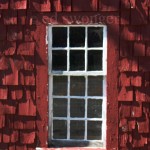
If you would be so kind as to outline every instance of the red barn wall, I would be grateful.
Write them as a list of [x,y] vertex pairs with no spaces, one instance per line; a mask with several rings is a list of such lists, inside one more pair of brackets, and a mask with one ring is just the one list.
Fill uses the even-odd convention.
[[122,150],[132,149],[139,150],[149,150],[150,148],[150,100],[150,13],[150,4],[149,0],[1,0],[0,3],[0,149],[13,150],[30,150],[36,147],[47,147],[48,133],[47,127],[48,125],[48,62],[46,36],[47,32],[46,27],[49,24],[106,24],[108,28],[108,65],[107,88],[108,97],[107,104],[107,150],[117,149]]

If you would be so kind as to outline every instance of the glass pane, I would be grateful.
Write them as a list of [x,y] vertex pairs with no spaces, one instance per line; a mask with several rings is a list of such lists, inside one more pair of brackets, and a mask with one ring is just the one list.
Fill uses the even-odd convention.
[[62,96],[60,95],[65,96],[67,95],[67,85],[68,81],[66,76],[53,76],[53,95],[59,95]]
[[70,138],[73,139],[84,139],[85,126],[85,122],[83,121],[71,121],[70,124]]
[[102,118],[102,100],[94,99],[88,99],[88,115],[87,113],[88,117],[89,118]]
[[102,122],[100,121],[88,121],[87,128],[87,139],[90,140],[101,140],[102,138]]
[[73,96],[84,96],[85,94],[85,77],[79,76],[73,76],[71,77],[70,78],[70,83],[71,81],[70,86],[70,95]]
[[71,52],[70,50],[70,70],[72,71],[81,70],[85,70],[85,51],[77,50],[76,51],[72,50]]
[[103,45],[103,28],[101,27],[89,27],[88,30],[88,47],[102,47]]
[[102,51],[95,50],[91,50],[89,51],[88,52],[88,71],[91,71],[102,70]]
[[63,99],[62,97],[62,99],[58,99],[54,98],[53,101],[53,116],[56,117],[67,117],[67,99]]
[[56,139],[66,139],[67,137],[67,121],[63,120],[53,120],[53,138]]
[[52,51],[52,70],[59,70],[63,71],[67,70],[67,51],[61,50],[56,50],[58,51],[54,50],[56,51]]
[[61,27],[53,27],[52,30],[53,28],[52,33],[53,37],[52,40],[52,44],[53,42],[52,46],[55,47],[67,47],[67,28],[63,27],[59,28]]
[[102,96],[103,94],[103,77],[101,76],[95,76],[97,77],[93,76],[89,76],[88,79],[88,96]]
[[83,27],[71,27],[70,30],[70,47],[84,47],[85,45],[85,28]]
[[85,100],[83,99],[71,99],[70,106],[70,116],[73,117],[84,117],[85,115]]

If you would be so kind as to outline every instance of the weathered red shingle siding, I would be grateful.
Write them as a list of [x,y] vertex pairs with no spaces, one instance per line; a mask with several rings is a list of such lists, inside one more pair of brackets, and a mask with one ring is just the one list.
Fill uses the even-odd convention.
[[149,12],[150,2],[147,0],[0,0],[0,149],[17,150],[28,150],[35,149],[36,146],[41,147],[47,147],[48,132],[47,128],[48,124],[48,73],[46,35],[46,27],[48,23],[55,24],[96,24],[100,23],[108,25],[108,62],[107,91],[108,95],[107,99],[108,103],[107,109],[107,150],[115,149],[124,150],[129,149],[146,150],[150,149],[150,91],[150,30],[150,18]]
[[119,109],[119,149],[135,149],[150,150],[150,122],[149,124],[150,116],[150,103],[149,105],[150,97],[150,89],[149,85],[150,81],[150,70],[149,63],[150,59],[148,55],[148,44],[150,40],[149,29],[150,25],[149,24],[149,1],[144,0],[144,1],[133,0],[127,1],[122,0],[121,3],[120,16],[121,14],[120,25],[120,55],[119,72],[120,70],[119,77]]

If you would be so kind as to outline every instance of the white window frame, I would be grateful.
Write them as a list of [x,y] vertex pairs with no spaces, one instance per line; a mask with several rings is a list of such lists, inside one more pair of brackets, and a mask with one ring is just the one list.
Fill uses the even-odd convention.
[[[106,124],[106,114],[107,110],[106,106],[107,102],[107,95],[106,91],[107,85],[106,85],[107,65],[107,27],[104,25],[49,25],[48,28],[48,65],[49,85],[49,122],[48,129],[49,127],[48,136],[49,136],[48,140],[49,144],[52,139],[52,130],[53,114],[53,110],[52,105],[53,107],[52,99],[55,98],[59,98],[59,96],[54,96],[53,98],[52,93],[53,84],[52,86],[53,80],[53,75],[57,75],[76,76],[85,76],[86,78],[86,88],[87,86],[87,76],[103,76],[103,96],[98,96],[96,97],[94,96],[95,99],[101,99],[103,100],[102,113],[102,119],[96,120],[100,121],[98,120],[102,121],[102,140],[86,140],[87,138],[87,133],[85,134],[85,138],[84,140],[92,143],[93,142],[100,141],[98,142],[102,143],[102,148],[106,148],[106,129],[107,131]],[[102,65],[103,70],[101,71],[87,71],[87,59],[85,59],[85,71],[69,71],[69,53],[68,51],[73,50],[85,50],[85,56],[87,56],[87,51],[92,49],[97,50],[102,50],[103,52],[103,67]],[[85,27],[86,32],[85,33],[85,47],[71,48],[69,46],[69,28],[71,27]],[[88,27],[103,27],[103,45],[102,47],[98,47],[88,48],[87,41],[87,31]],[[67,71],[57,71],[52,71],[52,49],[54,50],[58,50],[62,49],[63,50],[67,50],[67,67]],[[67,47],[61,47],[53,48],[52,45],[52,27],[67,27]],[[87,91],[84,97],[86,99],[85,103],[86,101],[85,105],[87,105],[87,99],[92,97],[87,96]],[[64,140],[67,142],[68,139],[70,142],[69,136],[70,138],[69,131],[67,131],[67,140]],[[74,120],[80,120],[80,118],[74,118]],[[61,98],[65,98],[67,97],[65,96],[60,96]],[[61,117],[54,117],[57,119],[63,118]],[[73,98],[75,97],[70,96],[66,98]],[[93,120],[93,118],[90,119]],[[87,128],[87,126],[84,127]]]

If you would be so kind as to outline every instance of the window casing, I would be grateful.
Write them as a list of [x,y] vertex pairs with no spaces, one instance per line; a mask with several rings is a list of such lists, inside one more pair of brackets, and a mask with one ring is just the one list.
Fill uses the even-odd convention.
[[49,60],[49,143],[53,146],[81,146],[102,147],[106,146],[106,87],[107,63],[106,59],[107,53],[107,30],[106,26],[100,25],[94,26],[96,25],[77,26],[79,25],[62,25],[58,26],[49,26],[48,38],[49,52],[48,56]]

